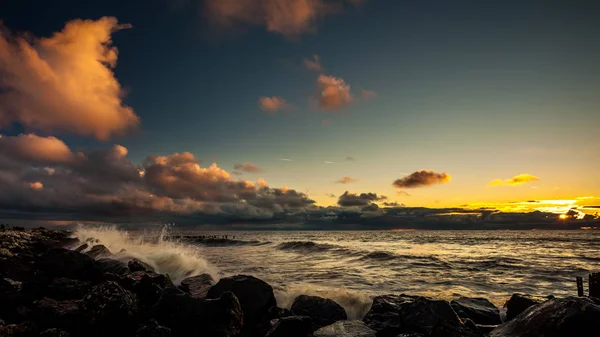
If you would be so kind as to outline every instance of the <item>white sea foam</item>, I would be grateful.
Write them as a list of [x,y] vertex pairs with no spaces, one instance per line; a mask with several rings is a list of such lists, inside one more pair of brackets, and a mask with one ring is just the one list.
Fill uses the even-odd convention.
[[350,291],[343,287],[335,288],[319,287],[312,285],[303,284],[299,285],[293,285],[281,287],[276,287],[274,291],[277,301],[279,307],[290,308],[295,298],[300,295],[319,296],[324,298],[328,298],[333,300],[343,307],[347,314],[349,319],[362,319],[366,314],[370,308],[372,303],[372,297],[364,292]]
[[218,269],[202,258],[197,247],[167,240],[166,237],[168,226],[159,230],[140,233],[131,233],[127,231],[118,229],[114,226],[79,226],[74,232],[74,236],[82,242],[93,242],[90,247],[94,244],[101,244],[105,246],[114,254],[111,258],[124,262],[127,262],[135,258],[152,266],[157,273],[168,274],[176,285],[187,277],[208,273],[216,280],[218,280]]

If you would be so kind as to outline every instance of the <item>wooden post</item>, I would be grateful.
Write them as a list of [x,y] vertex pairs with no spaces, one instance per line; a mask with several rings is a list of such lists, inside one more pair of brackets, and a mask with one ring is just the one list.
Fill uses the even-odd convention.
[[600,298],[600,273],[591,273],[593,274],[589,274],[589,280],[588,278],[589,286],[589,296],[592,297]]
[[576,277],[576,278],[577,287],[578,297],[583,297],[584,295],[583,282],[583,278],[581,277]]

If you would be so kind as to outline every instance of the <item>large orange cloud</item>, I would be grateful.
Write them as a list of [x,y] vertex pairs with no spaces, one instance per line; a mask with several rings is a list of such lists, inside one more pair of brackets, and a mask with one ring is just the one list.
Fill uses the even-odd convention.
[[530,174],[524,173],[526,174],[520,174],[508,179],[503,180],[499,179],[495,179],[487,185],[491,187],[498,186],[513,186],[520,185],[531,182],[539,180],[539,177]]
[[0,127],[16,122],[31,128],[51,132],[69,132],[105,140],[116,134],[121,134],[138,125],[139,119],[132,109],[122,103],[123,91],[112,70],[116,65],[118,53],[116,47],[112,46],[111,34],[121,29],[130,27],[118,23],[117,19],[112,17],[104,17],[96,21],[90,20],[76,20],[68,22],[62,30],[47,38],[11,36],[7,29],[0,27]]
[[[229,28],[238,25],[264,25],[269,32],[278,33],[291,38],[306,33],[315,31],[316,21],[320,18],[333,13],[339,12],[342,8],[342,1],[318,0],[205,0],[205,10],[208,17],[216,24]],[[357,5],[359,1],[353,0],[349,3]]]
[[416,188],[428,186],[438,184],[442,184],[446,183],[450,181],[451,177],[450,175],[444,172],[440,172],[440,173],[429,170],[420,170],[414,172],[409,175],[394,181],[393,186],[399,188]]
[[54,137],[42,137],[32,134],[23,134],[18,136],[6,136],[0,135],[0,158],[3,157],[8,160],[30,162],[43,165],[65,163],[69,162],[73,160],[73,154],[67,145],[59,139]]

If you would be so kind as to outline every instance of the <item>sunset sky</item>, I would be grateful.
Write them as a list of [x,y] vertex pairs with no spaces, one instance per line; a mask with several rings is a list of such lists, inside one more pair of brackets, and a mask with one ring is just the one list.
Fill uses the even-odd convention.
[[1,1],[0,7],[0,219],[26,213],[61,214],[114,207],[128,214],[151,211],[193,213],[245,212],[251,216],[318,206],[343,206],[344,196],[377,194],[367,202],[432,207],[493,207],[507,211],[549,210],[563,212],[574,206],[600,206],[600,2],[594,1],[447,1],[319,0],[155,0],[143,2],[103,0],[93,1]]

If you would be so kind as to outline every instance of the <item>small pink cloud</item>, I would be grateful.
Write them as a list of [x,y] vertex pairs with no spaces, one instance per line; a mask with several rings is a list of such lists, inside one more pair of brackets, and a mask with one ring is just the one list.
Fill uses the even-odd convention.
[[320,91],[320,96],[318,99],[319,107],[325,110],[334,111],[338,111],[352,104],[354,100],[354,98],[350,91],[350,87],[343,79],[325,75],[320,75],[317,80],[317,86]]
[[277,96],[271,97],[260,97],[258,101],[260,109],[267,112],[274,114],[280,110],[288,110],[292,108],[292,105],[287,102],[284,98]]

